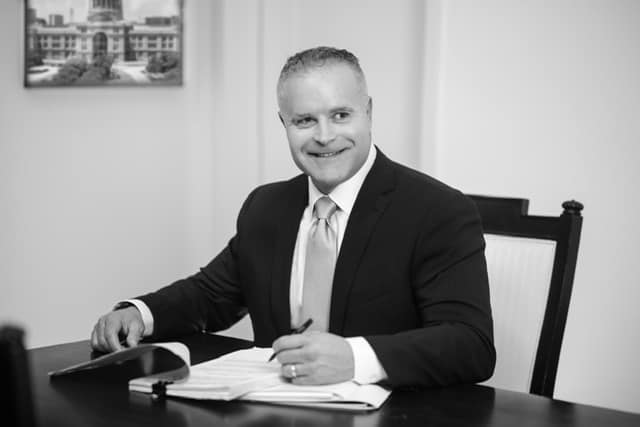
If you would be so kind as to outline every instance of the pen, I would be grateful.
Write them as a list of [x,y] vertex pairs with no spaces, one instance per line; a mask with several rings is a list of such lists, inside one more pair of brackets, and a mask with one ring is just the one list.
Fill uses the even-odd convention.
[[[304,333],[313,322],[312,318],[308,318],[302,325],[295,329],[290,332],[293,334],[299,334]],[[275,352],[274,352],[269,359],[268,362],[270,362],[276,357],[277,353]]]

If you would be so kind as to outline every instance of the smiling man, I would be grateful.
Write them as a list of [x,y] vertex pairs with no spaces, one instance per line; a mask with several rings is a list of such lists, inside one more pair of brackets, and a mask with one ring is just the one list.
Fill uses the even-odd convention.
[[[92,346],[106,352],[120,348],[118,335],[125,335],[130,346],[142,338],[165,339],[201,330],[217,331],[226,328],[250,312],[257,346],[273,346],[284,375],[297,384],[321,384],[352,380],[362,383],[382,382],[394,386],[436,386],[485,380],[491,375],[495,362],[483,237],[479,217],[472,202],[459,192],[430,177],[388,160],[371,142],[372,103],[359,62],[351,52],[321,46],[292,55],[282,69],[277,89],[280,119],[285,128],[293,160],[304,173],[287,181],[260,186],[249,195],[238,216],[237,231],[225,249],[199,273],[152,293],[128,301],[100,318],[92,333]],[[311,325],[304,333],[291,333],[302,325]]]
[[280,109],[280,118],[285,127],[292,155],[295,163],[311,179],[318,189],[328,195],[335,187],[351,178],[364,164],[370,151],[371,143],[371,99],[368,94],[364,76],[359,69],[341,62],[329,63],[322,67],[307,69],[303,60],[291,59],[281,76],[278,86],[278,102]]

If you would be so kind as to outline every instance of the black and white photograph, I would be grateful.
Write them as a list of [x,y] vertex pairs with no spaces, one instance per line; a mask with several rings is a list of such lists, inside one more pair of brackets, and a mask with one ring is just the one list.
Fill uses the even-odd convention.
[[0,374],[1,426],[106,427],[309,427],[527,427],[531,426],[640,427],[640,234],[638,184],[640,180],[640,0],[0,0]]
[[52,86],[85,86],[116,85],[127,86],[178,85],[182,84],[182,46],[183,36],[182,7],[183,0],[24,0],[25,6],[25,87]]

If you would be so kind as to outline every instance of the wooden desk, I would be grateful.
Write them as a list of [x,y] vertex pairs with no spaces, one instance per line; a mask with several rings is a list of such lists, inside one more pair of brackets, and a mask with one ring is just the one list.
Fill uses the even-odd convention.
[[[29,350],[37,414],[40,426],[138,426],[306,426],[319,425],[324,426],[499,426],[511,427],[544,426],[640,426],[640,415],[563,402],[527,394],[498,390],[483,386],[471,385],[429,390],[395,391],[379,411],[368,413],[354,413],[326,410],[315,410],[254,403],[182,400],[170,398],[156,403],[148,395],[128,392],[128,379],[141,375],[139,361],[131,361],[115,367],[109,367],[50,380],[46,372],[90,359],[91,351],[88,341],[72,343]],[[245,341],[211,335],[200,334],[180,340],[190,347],[193,364],[230,351],[251,346]]]

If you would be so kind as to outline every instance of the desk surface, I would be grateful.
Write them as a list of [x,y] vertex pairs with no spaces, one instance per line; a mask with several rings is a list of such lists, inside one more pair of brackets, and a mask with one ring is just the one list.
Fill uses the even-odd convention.
[[[38,421],[40,426],[211,426],[215,425],[244,426],[314,425],[331,426],[519,426],[640,426],[640,415],[553,400],[547,398],[475,385],[415,391],[395,391],[381,409],[375,412],[361,413],[297,408],[255,403],[203,401],[177,399],[155,402],[147,395],[128,391],[128,380],[141,375],[139,361],[126,362],[119,366],[107,367],[50,380],[46,372],[90,359],[91,353],[88,341],[73,343],[35,349],[29,351]],[[249,346],[246,341],[212,335],[199,334],[181,340],[191,349],[192,363],[210,359],[224,353]]]

